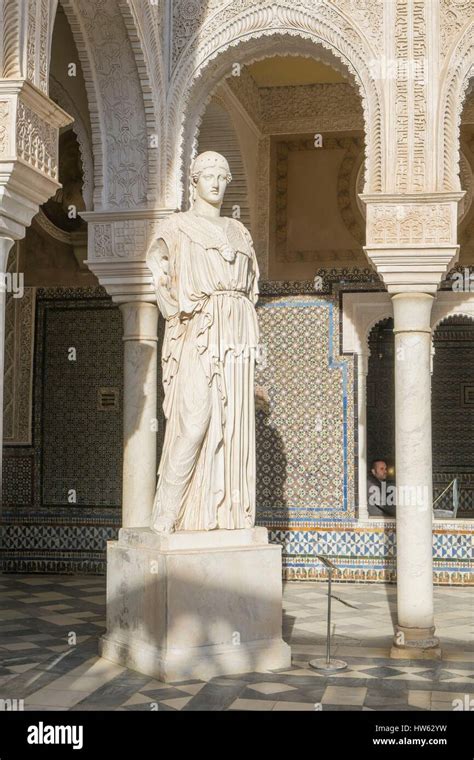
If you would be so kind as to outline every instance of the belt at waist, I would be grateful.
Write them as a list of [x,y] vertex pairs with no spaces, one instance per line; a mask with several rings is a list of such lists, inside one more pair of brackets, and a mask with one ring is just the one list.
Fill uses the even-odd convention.
[[215,295],[228,294],[238,296],[242,296],[246,298],[248,298],[248,296],[246,292],[242,290],[220,289],[221,290],[217,290],[213,291],[210,295],[212,296]]

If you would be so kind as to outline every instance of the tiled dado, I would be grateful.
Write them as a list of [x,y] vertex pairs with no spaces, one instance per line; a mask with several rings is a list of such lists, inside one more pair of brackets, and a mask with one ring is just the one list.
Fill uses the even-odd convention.
[[3,514],[0,529],[0,544],[2,548],[0,560],[0,568],[3,572],[20,573],[61,573],[104,574],[106,569],[105,547],[107,541],[117,539],[121,521],[119,509],[43,508],[34,511],[23,509],[6,509]]
[[[326,555],[337,568],[333,576],[335,580],[353,582],[384,582],[396,580],[396,538],[394,522],[390,521],[380,525],[363,524],[345,521],[320,520],[310,525],[304,524],[299,527],[288,528],[274,524],[270,526],[270,540],[281,545],[283,549],[283,575],[286,580],[315,580],[327,578],[327,570],[315,555]],[[455,522],[437,523],[433,528],[433,563],[434,583],[442,585],[474,585],[474,522],[463,521],[462,525]]]

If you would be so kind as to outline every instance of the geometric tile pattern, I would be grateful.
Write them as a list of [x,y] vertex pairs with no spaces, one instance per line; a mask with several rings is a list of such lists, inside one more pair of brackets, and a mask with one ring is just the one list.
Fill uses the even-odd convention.
[[23,510],[5,510],[3,516],[3,525],[0,529],[2,549],[0,567],[5,572],[44,572],[104,574],[106,566],[105,559],[106,541],[117,539],[121,521],[118,511],[77,508],[69,510],[56,509],[36,511],[32,516],[31,511]]
[[269,414],[259,413],[257,424],[257,517],[259,524],[271,527],[275,521],[288,525],[299,520],[311,521],[325,515],[345,517],[354,513],[353,462],[353,358],[340,357],[338,353],[338,327],[339,309],[336,299],[327,297],[296,296],[291,298],[262,298],[257,308],[264,362],[257,366],[256,378],[258,384],[266,389],[269,399]]
[[[6,449],[5,476],[10,476],[5,491],[0,567],[9,572],[59,572],[105,573],[105,541],[116,538],[121,519],[122,411],[105,413],[97,410],[97,388],[104,386],[118,387],[121,399],[123,378],[122,361],[123,352],[121,314],[102,288],[39,288],[37,292],[35,355],[33,445]],[[76,349],[76,361],[68,361],[70,347]],[[76,503],[70,502],[68,496],[73,489],[76,493]],[[19,467],[21,463],[32,463],[33,467]]]
[[[317,524],[306,530],[270,529],[270,540],[281,545],[283,550],[283,569],[285,579],[308,580],[326,577],[326,570],[316,557],[319,553],[330,557],[338,569],[333,577],[348,581],[396,581],[396,535],[393,523],[375,528],[361,525],[354,521],[352,525],[342,522],[318,520]],[[442,584],[474,584],[474,524],[465,523],[461,525],[452,522],[437,522],[433,530],[434,582]]]
[[347,662],[347,669],[328,676],[309,667],[309,660],[325,655],[327,588],[326,583],[291,583],[285,585],[283,604],[283,636],[292,648],[292,666],[285,670],[232,675],[206,681],[190,680],[167,684],[101,659],[97,655],[97,640],[105,628],[105,578],[21,575],[1,577],[0,582],[0,686],[2,699],[24,699],[24,710],[71,711],[268,711],[315,711],[426,711],[453,710],[457,700],[467,704],[474,695],[474,654],[471,636],[473,612],[470,590],[462,588],[435,588],[436,631],[442,642],[442,661],[391,660],[388,655],[393,635],[393,620],[396,610],[396,590],[393,586],[366,584],[332,584],[332,655]]
[[[122,396],[123,374],[122,363],[123,351],[121,315],[118,309],[95,308],[93,300],[86,305],[78,301],[75,308],[65,309],[61,302],[46,305],[43,300],[38,311],[45,323],[45,335],[42,347],[42,417],[41,432],[42,476],[42,503],[46,505],[69,505],[119,507],[121,502],[122,439]],[[119,408],[107,412],[99,411],[97,401],[98,390],[103,386],[116,388],[120,399]]]
[[15,449],[6,449],[3,459],[2,494],[2,501],[4,506],[19,505],[32,505],[33,501],[33,469],[34,463],[33,452],[27,452],[19,451]]
[[46,550],[52,547],[58,547],[66,551],[82,550],[86,549],[93,550],[102,550],[106,541],[116,538],[117,529],[106,525],[99,526],[85,525],[76,526],[70,525],[52,525],[43,524],[39,525],[5,525],[3,539],[3,549],[7,551],[17,549],[29,549],[34,546],[37,550]]

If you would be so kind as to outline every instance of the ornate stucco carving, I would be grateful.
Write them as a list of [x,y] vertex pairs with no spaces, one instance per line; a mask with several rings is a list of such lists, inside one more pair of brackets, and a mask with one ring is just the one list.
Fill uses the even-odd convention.
[[440,0],[439,4],[440,12],[440,53],[441,59],[445,59],[451,45],[462,28],[466,24],[471,20],[474,15],[474,0]]
[[21,76],[20,55],[20,27],[19,6],[16,0],[6,0],[3,4],[2,31],[3,37],[3,78],[17,78]]
[[10,134],[9,125],[10,105],[9,101],[0,101],[0,156],[3,157],[8,155],[10,151]]
[[452,243],[456,238],[456,231],[453,221],[453,211],[452,204],[448,203],[417,204],[411,203],[403,204],[370,204],[368,208],[368,217],[367,238],[369,244],[427,244]]
[[18,105],[16,124],[16,144],[18,157],[56,181],[58,174],[57,131],[47,120],[40,117],[36,112],[20,101]]
[[89,212],[81,214],[88,223],[89,244],[88,249],[88,261],[138,260],[143,259],[153,236],[154,230],[162,215],[160,209],[152,212],[141,211],[129,216],[126,211],[117,214],[113,212],[104,214]]
[[426,43],[426,9],[424,0],[398,0],[395,6],[395,35],[394,52],[396,59],[400,64],[395,81],[396,148],[395,185],[394,190],[401,193],[425,191],[426,173],[427,128],[426,121],[427,106],[426,89],[427,85],[426,58],[427,54]]
[[117,8],[116,0],[97,0],[94,4],[84,0],[63,0],[62,5],[73,32],[84,77],[89,103],[94,151],[94,207],[99,208],[131,208],[147,205],[148,171],[148,148],[144,101],[135,59],[123,19]]
[[471,21],[459,40],[447,64],[443,69],[445,73],[440,85],[440,98],[438,131],[439,137],[438,188],[444,190],[456,190],[460,189],[459,173],[460,143],[460,127],[463,104],[474,74],[474,21]]
[[38,210],[38,206],[56,192],[59,186],[58,179],[58,130],[71,122],[71,117],[40,91],[25,80],[4,79],[1,83],[0,108],[0,156],[2,160],[2,170],[0,178],[0,188],[3,201],[0,205],[0,222],[4,235],[14,239],[23,237],[25,230]]
[[383,0],[334,0],[334,5],[345,12],[347,16],[355,21],[360,29],[363,29],[374,50],[379,54],[383,51],[384,13]]
[[41,90],[47,93],[48,89],[49,60],[49,26],[52,21],[50,18],[50,0],[41,0],[39,7],[40,16],[39,25],[39,36],[38,73],[38,85]]
[[340,83],[336,84],[321,84],[293,87],[260,88],[261,106],[261,128],[266,134],[306,132],[338,131],[364,129],[363,113],[359,94],[350,84]]
[[50,0],[26,0],[26,33],[27,45],[26,78],[46,94],[48,91],[49,57],[50,41],[54,19],[52,12],[54,8]]
[[36,36],[36,0],[27,0],[27,14],[28,18],[27,27],[27,60],[26,77],[33,82],[35,77],[36,57],[36,47],[37,43]]
[[231,76],[226,80],[229,86],[246,110],[257,126],[262,130],[262,110],[261,95],[257,85],[245,66],[242,66],[238,76]]
[[170,56],[171,60],[171,71],[175,68],[179,58],[189,42],[199,29],[212,14],[226,3],[221,0],[208,0],[204,3],[199,0],[171,0],[172,39]]
[[123,17],[134,55],[144,103],[147,138],[148,183],[147,194],[148,200],[152,202],[156,200],[161,177],[160,157],[162,153],[165,79],[163,64],[161,36],[161,16],[164,7],[163,3],[152,3],[139,0],[118,0],[118,6]]
[[471,208],[473,193],[473,175],[472,168],[466,156],[461,152],[460,161],[460,180],[462,188],[466,193],[460,205],[458,222],[460,225],[467,216]]

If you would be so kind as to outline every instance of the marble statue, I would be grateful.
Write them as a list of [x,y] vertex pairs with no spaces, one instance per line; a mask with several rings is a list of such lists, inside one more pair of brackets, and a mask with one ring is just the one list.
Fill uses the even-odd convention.
[[193,202],[190,211],[173,214],[161,222],[147,254],[147,263],[153,275],[158,307],[166,321],[162,360],[166,429],[151,524],[152,530],[168,533],[172,531],[252,528],[255,522],[255,424],[254,371],[259,335],[255,306],[258,296],[258,266],[250,234],[239,220],[220,216],[224,194],[231,175],[227,160],[218,153],[207,151],[196,157],[191,168]]

